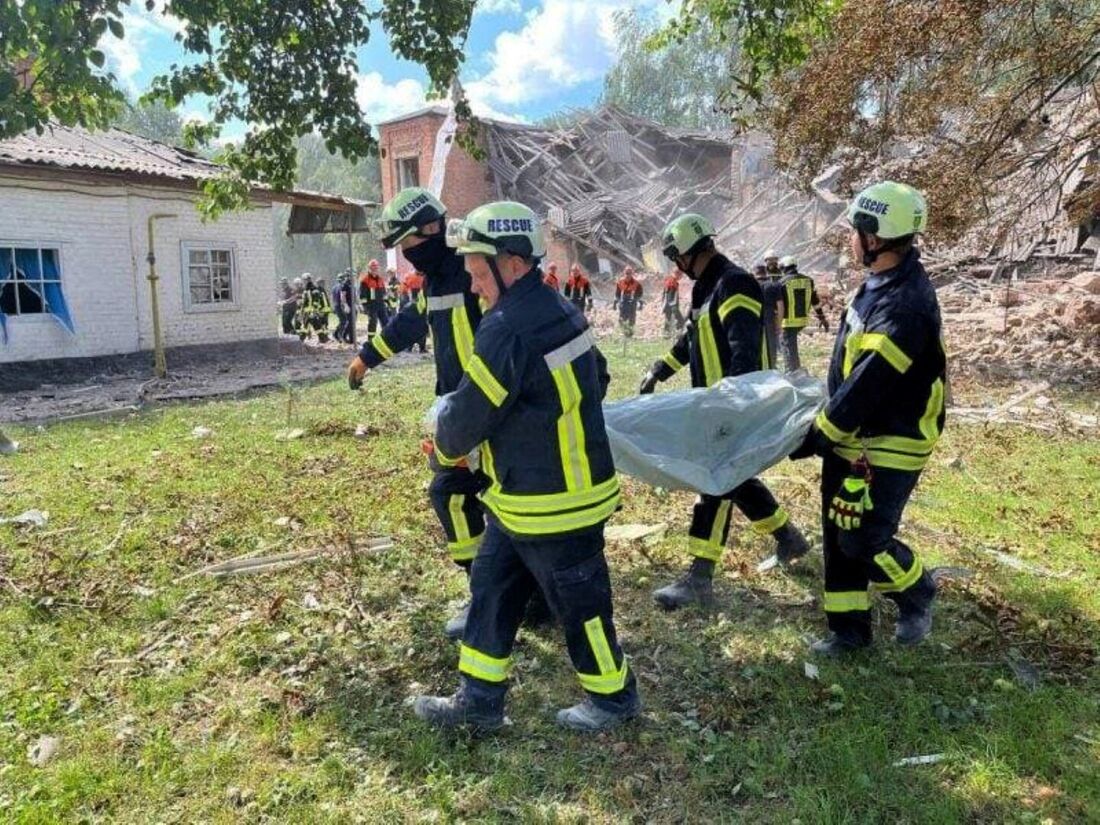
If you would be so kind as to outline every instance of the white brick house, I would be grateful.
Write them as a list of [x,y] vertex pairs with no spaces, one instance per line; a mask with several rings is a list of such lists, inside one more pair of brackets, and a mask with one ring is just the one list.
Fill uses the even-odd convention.
[[[165,348],[275,339],[275,277],[271,209],[274,193],[254,189],[251,208],[204,224],[193,206],[198,183],[218,171],[218,166],[190,153],[118,130],[90,133],[81,129],[56,126],[41,136],[30,133],[0,143],[0,305],[4,329],[0,329],[0,373],[4,364],[125,354],[153,350],[153,326],[148,273],[148,218],[152,213],[174,215],[153,222],[161,328]],[[302,193],[303,198],[323,208],[341,209],[342,199]]]

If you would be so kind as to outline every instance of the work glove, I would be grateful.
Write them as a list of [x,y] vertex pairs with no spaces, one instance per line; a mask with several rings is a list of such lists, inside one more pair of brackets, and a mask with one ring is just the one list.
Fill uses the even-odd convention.
[[655,371],[651,369],[643,378],[640,384],[638,391],[640,395],[652,394],[659,380]]
[[351,390],[359,390],[361,387],[368,368],[364,361],[357,355],[349,365],[347,373],[348,385]]
[[[422,439],[421,446],[421,450],[427,457],[430,469],[434,472],[440,472],[454,467],[445,467],[437,458],[434,442],[431,438]],[[468,462],[463,457],[455,466],[462,468],[469,468]]]
[[793,451],[788,456],[790,460],[794,461],[808,458],[819,455],[824,455],[828,446],[825,439],[816,427],[811,426],[806,435],[802,443]]
[[829,505],[828,518],[841,529],[847,531],[857,530],[861,527],[863,512],[873,510],[870,489],[871,480],[862,474],[846,477]]

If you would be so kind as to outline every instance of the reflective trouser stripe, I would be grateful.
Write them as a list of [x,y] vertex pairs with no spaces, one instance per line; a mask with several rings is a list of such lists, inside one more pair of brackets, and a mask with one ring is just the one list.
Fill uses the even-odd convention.
[[891,580],[887,582],[872,582],[872,588],[879,592],[897,592],[906,590],[919,580],[923,572],[923,566],[919,558],[914,555],[914,561],[909,571],[904,571],[895,559],[885,551],[874,556],[875,563],[887,576]]
[[723,376],[716,340],[708,311],[703,311],[700,316],[698,322],[700,353],[703,366],[704,380],[707,387],[714,386]]
[[663,362],[671,369],[675,372],[683,368],[684,365],[670,352],[667,352],[662,358]]
[[719,560],[724,550],[724,544],[723,535],[730,516],[731,502],[727,500],[722,500],[716,510],[710,526],[709,535],[705,538],[694,536],[689,536],[688,548],[690,554],[696,557],[714,561]]
[[789,515],[784,509],[779,508],[770,516],[761,520],[752,522],[752,529],[759,534],[769,534],[774,532],[788,523],[789,519]]
[[622,690],[626,683],[628,667],[624,656],[621,668],[616,668],[613,655],[600,617],[596,616],[585,622],[584,626],[587,638],[600,672],[597,676],[578,672],[578,678],[583,688],[591,692],[602,694],[611,694]]
[[688,549],[690,554],[695,557],[717,562],[720,560],[724,548],[721,544],[716,545],[706,540],[689,536],[688,543]]
[[460,650],[459,671],[468,675],[489,682],[503,682],[508,678],[512,663],[511,657],[500,658],[494,657],[462,644]]
[[871,605],[869,593],[864,591],[824,592],[824,611],[829,612],[850,612],[870,610]]
[[567,490],[571,492],[591,488],[592,484],[590,465],[587,456],[584,428],[580,413],[581,393],[571,364],[567,363],[562,367],[552,370],[551,374],[557,389],[562,410],[557,422],[558,442],[563,474]]
[[371,341],[371,344],[376,351],[385,359],[391,358],[394,354],[391,348],[385,342],[381,334],[377,334]]
[[457,562],[472,560],[475,556],[482,538],[480,534],[476,536],[471,535],[470,526],[464,508],[466,501],[466,494],[451,494],[448,501],[448,509],[455,539],[447,544],[448,549],[453,560]]

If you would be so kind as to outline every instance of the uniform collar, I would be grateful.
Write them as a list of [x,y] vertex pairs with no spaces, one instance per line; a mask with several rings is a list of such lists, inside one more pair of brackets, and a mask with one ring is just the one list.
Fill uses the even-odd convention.
[[502,301],[513,296],[519,297],[535,289],[543,283],[543,274],[538,266],[535,266],[525,274],[515,281],[506,291],[500,300]]
[[898,284],[913,274],[918,267],[920,258],[919,250],[915,247],[910,249],[906,255],[896,267],[877,273],[871,274],[865,282],[866,290],[875,290],[890,285]]

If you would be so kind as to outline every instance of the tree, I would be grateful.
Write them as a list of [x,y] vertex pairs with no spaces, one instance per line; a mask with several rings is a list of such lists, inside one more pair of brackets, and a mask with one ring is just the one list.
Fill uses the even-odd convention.
[[147,138],[178,147],[184,147],[183,122],[178,113],[161,103],[140,102],[128,102],[122,112],[115,117],[111,125],[124,130]]
[[719,42],[711,25],[705,21],[685,34],[682,40],[661,45],[646,45],[659,29],[654,15],[644,15],[633,9],[618,11],[614,17],[616,38],[620,48],[616,62],[606,75],[601,102],[615,105],[633,114],[673,127],[712,129],[730,128],[731,123],[727,100],[730,92],[733,44]]
[[[741,93],[758,104],[751,116],[774,135],[778,165],[806,184],[830,164],[841,163],[841,183],[851,186],[885,174],[901,177],[927,192],[932,230],[940,241],[953,242],[973,229],[987,247],[1040,211],[1038,229],[1059,213],[1075,222],[1100,211],[1100,177],[1096,173],[1095,148],[1100,142],[1100,1],[1091,0],[891,0],[887,2],[835,4],[818,18],[801,49],[778,48],[767,57],[756,96]],[[693,0],[683,7],[689,26],[729,19],[744,5],[738,0]],[[803,3],[790,3],[792,20]]]
[[[194,93],[212,97],[210,122],[186,124],[185,136],[189,143],[209,144],[229,122],[242,121],[251,126],[241,143],[227,146],[219,156],[228,173],[205,184],[204,210],[210,214],[246,203],[249,184],[259,181],[284,190],[294,185],[297,139],[316,130],[328,148],[355,162],[377,148],[356,101],[357,49],[369,40],[371,23],[378,20],[397,55],[421,63],[429,74],[431,94],[446,92],[459,67],[475,0],[386,0],[370,11],[361,0],[158,0],[144,0],[147,12],[173,14],[183,25],[177,37],[186,59],[155,80],[148,98],[174,108]],[[42,130],[50,119],[102,129],[118,115],[124,100],[112,74],[104,70],[103,36],[125,38],[123,15],[132,0],[26,0],[0,3],[0,135],[6,138],[29,129]],[[458,100],[459,114],[470,115],[464,99]]]

